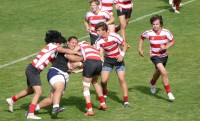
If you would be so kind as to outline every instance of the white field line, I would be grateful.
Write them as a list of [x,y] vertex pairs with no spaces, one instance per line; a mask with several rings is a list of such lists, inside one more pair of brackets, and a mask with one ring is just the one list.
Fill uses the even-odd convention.
[[[36,53],[29,55],[20,59],[16,60],[6,64],[0,65],[0,69],[1,68],[12,65],[13,64],[23,61],[29,58],[37,55],[37,53]],[[129,21],[129,23],[131,23],[141,20],[145,18],[153,15],[156,14],[164,12],[170,9],[173,9],[171,7],[166,9],[165,9],[155,12],[142,16],[134,20]],[[191,0],[186,2],[182,5],[186,5],[196,0]],[[79,38],[79,40],[82,40],[89,37],[88,35],[86,36],[82,36],[84,37]]]

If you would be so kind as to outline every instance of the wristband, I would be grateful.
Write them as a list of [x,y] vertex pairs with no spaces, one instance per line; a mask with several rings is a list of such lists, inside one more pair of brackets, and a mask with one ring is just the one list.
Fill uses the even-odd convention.
[[125,52],[121,51],[120,54],[120,55],[124,57],[125,56]]

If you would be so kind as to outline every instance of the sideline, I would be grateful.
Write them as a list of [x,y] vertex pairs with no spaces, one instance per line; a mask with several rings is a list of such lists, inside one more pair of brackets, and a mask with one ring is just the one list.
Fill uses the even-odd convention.
[[[164,12],[170,9],[173,9],[170,7],[166,9],[165,9],[155,12],[142,16],[134,20],[129,21],[129,24],[143,19],[147,17],[152,16],[152,15]],[[32,54],[22,58],[15,61],[13,61],[9,63],[1,65],[0,64],[0,68],[1,68],[12,65],[13,64],[20,62],[29,58],[37,55],[39,53],[36,53]],[[191,0],[189,1],[188,1],[184,3],[183,4],[182,6],[186,5],[196,0]],[[78,39],[81,40],[82,40],[89,37],[90,36],[84,36],[80,38]]]

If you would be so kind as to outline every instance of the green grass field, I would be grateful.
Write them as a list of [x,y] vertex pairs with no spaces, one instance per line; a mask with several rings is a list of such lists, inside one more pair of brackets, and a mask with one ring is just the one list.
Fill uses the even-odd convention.
[[[199,15],[200,11],[200,0],[181,0],[185,5],[180,8],[181,14],[176,14],[171,10],[167,0],[134,0],[134,10],[129,24],[127,28],[127,40],[131,47],[126,54],[125,58],[126,66],[126,78],[129,90],[129,94],[130,108],[125,108],[122,104],[122,97],[121,90],[115,72],[113,71],[108,84],[109,92],[107,101],[108,109],[105,111],[100,111],[96,108],[99,104],[93,87],[91,87],[91,94],[95,115],[91,117],[84,116],[85,110],[85,103],[82,92],[82,83],[81,74],[74,74],[70,75],[70,80],[66,91],[60,105],[66,107],[66,111],[59,114],[57,121],[61,120],[74,121],[163,121],[200,121],[200,97],[199,90],[200,80],[199,48],[200,42],[200,19]],[[5,99],[16,94],[19,91],[26,88],[26,80],[24,72],[27,65],[35,56],[26,57],[40,51],[45,44],[43,40],[46,31],[50,29],[55,29],[61,31],[65,37],[73,35],[83,39],[89,40],[83,23],[85,14],[89,9],[89,4],[87,0],[24,0],[0,0],[0,89],[0,121],[18,121],[27,120],[24,116],[31,100],[32,96],[28,96],[20,100],[15,104],[13,113],[8,112],[8,108]],[[154,66],[148,57],[149,55],[149,46],[146,40],[144,44],[145,57],[141,58],[137,51],[140,34],[151,27],[149,19],[152,14],[159,14],[163,16],[164,22],[164,27],[171,31],[175,38],[175,46],[169,49],[169,58],[167,68],[172,92],[176,98],[174,102],[168,101],[166,93],[160,79],[157,84],[157,93],[154,95],[150,94],[149,85],[148,81],[151,77],[154,70]],[[43,89],[43,94],[42,99],[48,96],[50,91],[50,87],[47,81],[46,76],[50,64],[41,74]],[[37,115],[42,117],[45,121],[50,120],[51,107],[39,110]],[[116,23],[119,23],[115,12]],[[17,63],[11,63],[15,61]]]

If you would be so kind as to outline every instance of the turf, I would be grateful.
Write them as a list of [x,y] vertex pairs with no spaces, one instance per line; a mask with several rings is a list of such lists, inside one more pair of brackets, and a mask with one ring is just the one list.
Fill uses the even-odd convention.
[[[114,71],[112,73],[108,84],[109,92],[107,101],[108,109],[105,111],[99,111],[97,107],[99,103],[94,90],[91,86],[91,94],[95,115],[91,117],[84,116],[85,110],[85,104],[82,92],[82,83],[81,74],[74,74],[70,75],[70,80],[68,84],[67,89],[62,98],[61,105],[66,107],[66,111],[59,114],[58,120],[81,121],[119,121],[123,120],[128,121],[190,121],[196,121],[200,120],[199,114],[200,112],[199,108],[200,102],[199,90],[200,78],[199,74],[200,70],[199,59],[200,61],[199,52],[200,26],[199,22],[200,4],[200,0],[194,0],[190,2],[186,0],[182,0],[183,3],[189,2],[180,8],[181,14],[176,14],[171,10],[167,0],[134,0],[134,8],[130,22],[127,28],[127,41],[131,46],[125,56],[126,68],[126,79],[128,84],[129,94],[130,108],[125,108],[122,104],[122,95],[118,80]],[[26,88],[26,79],[24,73],[27,64],[31,62],[34,56],[29,57],[19,62],[18,60],[38,52],[45,44],[43,39],[46,31],[50,29],[56,29],[62,32],[65,37],[73,35],[89,41],[88,35],[83,24],[85,13],[90,10],[88,1],[84,0],[33,0],[29,1],[25,0],[0,0],[0,59],[0,95],[0,113],[1,121],[18,121],[27,120],[24,116],[31,100],[32,96],[28,96],[20,100],[15,104],[13,113],[8,112],[8,107],[4,100],[15,94],[19,91]],[[175,46],[169,49],[169,58],[167,66],[171,89],[176,98],[174,102],[168,101],[166,93],[160,79],[157,84],[157,93],[154,95],[150,94],[148,80],[151,79],[154,67],[149,58],[149,44],[146,40],[143,46],[145,53],[145,57],[141,58],[138,53],[138,43],[141,33],[151,28],[149,21],[151,14],[156,12],[164,17],[164,27],[171,31],[175,38]],[[42,99],[49,95],[50,87],[47,81],[46,76],[50,64],[41,74],[43,93]],[[37,115],[42,117],[42,120],[51,120],[50,115],[51,107],[39,110]],[[116,24],[119,24],[115,11]],[[14,64],[7,64],[16,61]]]

